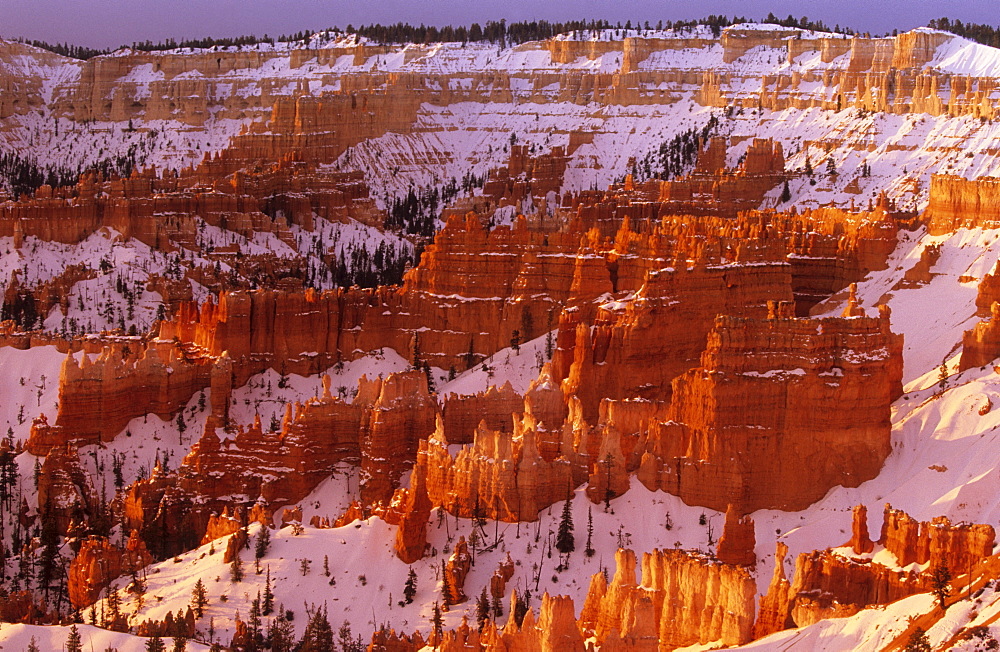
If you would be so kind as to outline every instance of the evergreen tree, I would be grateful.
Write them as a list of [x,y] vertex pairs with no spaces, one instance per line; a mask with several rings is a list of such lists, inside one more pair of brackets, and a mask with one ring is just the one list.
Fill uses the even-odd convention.
[[610,500],[616,496],[611,486],[612,468],[614,461],[610,452],[609,452],[603,461],[606,468],[607,479],[604,498],[605,512],[611,511],[610,504]]
[[207,591],[201,578],[199,578],[196,583],[192,592],[191,606],[196,618],[202,618],[205,606],[208,604]]
[[472,368],[475,364],[476,358],[473,346],[474,342],[472,338],[470,338],[469,347],[469,351],[464,355],[465,360],[464,360],[467,370]]
[[238,551],[230,564],[231,581],[235,583],[241,582],[244,576],[242,562]]
[[908,639],[904,652],[931,652],[932,648],[924,628],[917,627]]
[[946,600],[951,594],[951,589],[950,584],[952,577],[950,570],[945,563],[941,562],[934,568],[931,579],[933,592],[937,600],[940,607],[944,609],[946,605]]
[[174,636],[172,640],[172,652],[185,652],[187,644],[187,638],[183,636]]
[[26,652],[40,652],[38,645],[34,636],[32,636],[27,647]]
[[76,624],[74,624],[70,629],[66,642],[65,647],[66,652],[82,652],[82,639]]
[[441,566],[442,587],[441,585],[442,604],[447,611],[447,606],[451,604],[452,591],[450,585],[449,577],[447,571],[446,562],[442,559]]
[[158,635],[154,635],[147,640],[145,648],[147,652],[166,652],[165,645],[160,636]]
[[479,632],[482,632],[485,626],[486,621],[490,618],[491,608],[490,602],[485,585],[484,584],[481,594],[477,603],[477,623]]
[[560,520],[556,541],[556,547],[559,552],[564,555],[568,555],[575,550],[574,530],[571,511],[572,503],[572,494],[569,493],[565,502]]
[[440,642],[443,632],[443,619],[441,609],[437,601],[435,601],[433,606],[431,623],[435,644],[434,643],[435,650]]
[[108,587],[106,595],[106,617],[110,623],[114,623],[118,618],[120,614],[120,599],[116,586],[113,584]]
[[528,593],[526,590],[525,595],[515,595],[514,606],[514,611],[513,615],[516,623],[520,626],[529,607],[528,600]]
[[500,596],[494,596],[493,603],[493,615],[494,619],[500,619],[503,615],[503,607],[502,600]]
[[265,587],[263,597],[263,601],[261,606],[262,614],[266,616],[271,614],[273,610],[274,595],[271,586],[269,566],[267,569]]
[[788,202],[791,198],[791,194],[787,179],[784,182],[782,191],[780,197],[780,202],[784,203]]
[[405,604],[409,604],[413,603],[417,589],[417,577],[415,572],[411,565],[408,573],[406,582],[404,586],[403,593]]
[[593,530],[592,515],[592,510],[590,506],[588,506],[587,539],[584,552],[587,557],[591,557],[596,553],[592,546],[592,534]]
[[298,647],[299,652],[335,652],[333,631],[328,619],[326,607],[322,608],[315,608],[309,615],[309,619]]
[[364,647],[360,642],[360,635],[358,639],[354,639],[349,621],[344,620],[338,631],[338,639],[342,652],[362,652]]
[[47,504],[41,515],[41,529],[40,540],[42,547],[39,558],[38,585],[48,600],[51,582],[56,579],[59,537],[55,521],[52,515],[51,505]]
[[265,556],[269,546],[270,540],[269,528],[265,525],[262,525],[255,542],[255,559],[259,561],[261,559]]
[[276,618],[272,620],[268,627],[267,638],[267,642],[271,652],[292,652],[295,644],[293,624],[285,618],[285,612],[283,605],[279,605],[278,614]]
[[245,652],[257,652],[260,648],[263,641],[263,634],[261,622],[261,602],[260,591],[258,590],[257,597],[251,603],[251,607],[247,627],[247,639]]

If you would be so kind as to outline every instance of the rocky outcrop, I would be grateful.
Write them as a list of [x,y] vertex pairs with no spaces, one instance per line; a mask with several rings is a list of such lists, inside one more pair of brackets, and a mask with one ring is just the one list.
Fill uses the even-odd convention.
[[[223,429],[218,420],[210,418],[202,435],[177,470],[169,474],[158,472],[133,486],[125,500],[125,511],[131,525],[142,532],[153,552],[159,555],[180,549],[194,538],[196,544],[207,531],[212,515],[235,505],[249,508],[262,500],[273,511],[299,502],[319,484],[337,463],[346,460],[360,464],[362,474],[371,479],[361,492],[371,497],[370,502],[389,501],[400,475],[415,459],[418,440],[432,430],[437,411],[427,392],[422,372],[406,372],[371,381],[361,378],[357,398],[349,404],[331,395],[329,381],[324,382],[324,395],[301,404],[288,405],[279,431],[265,431],[258,420],[248,428]],[[423,545],[416,542],[410,556],[422,551]]]
[[540,510],[566,498],[582,480],[583,467],[577,466],[575,481],[573,464],[570,460],[575,458],[572,441],[566,442],[563,456],[550,462],[543,457],[538,447],[536,423],[529,414],[523,420],[515,423],[515,432],[493,431],[481,423],[474,434],[473,443],[464,447],[454,457],[448,452],[449,443],[440,424],[432,436],[421,442],[416,466],[427,476],[428,495],[432,504],[464,517],[483,516],[487,518],[512,522],[536,520]]
[[[643,555],[641,584],[635,578],[636,563],[634,553],[620,549],[616,554],[617,569],[613,580],[607,587],[595,577],[578,625],[585,635],[593,635],[599,645],[611,643],[613,650],[620,642],[627,644],[623,649],[656,649],[657,639],[662,650],[722,640],[725,645],[738,645],[749,641],[754,619],[755,581],[745,568],[726,565],[697,554],[676,550],[654,551]],[[692,609],[691,604],[697,604],[700,608]]]
[[542,652],[554,652],[558,651],[581,652],[585,650],[584,640],[576,624],[573,601],[567,596],[551,596],[546,592],[542,597],[541,605],[537,619],[530,607],[519,626],[512,615],[502,630],[492,628],[484,632],[483,641],[486,649],[495,650],[505,649],[530,650]]
[[[849,547],[803,553],[796,560],[794,578],[790,586],[785,577],[783,563],[788,548],[779,542],[774,575],[766,595],[761,597],[761,609],[754,631],[755,638],[792,626],[804,627],[826,618],[850,616],[871,605],[884,605],[916,593],[929,592],[933,587],[932,573],[940,565],[947,567],[953,577],[976,572],[983,560],[991,555],[995,534],[990,525],[951,525],[945,517],[938,517],[929,522],[919,522],[900,511],[886,507],[881,537],[876,546],[867,540],[866,512],[862,505],[854,509],[853,535]],[[881,551],[891,552],[897,562],[891,566],[872,560]]]
[[980,177],[976,179],[967,179],[953,175],[936,174],[931,177],[928,206],[925,212],[929,233],[935,235],[950,233],[961,228],[997,228],[1000,224],[1000,179],[992,177]]
[[1000,356],[1000,322],[997,318],[1000,313],[1000,274],[996,267],[982,278],[979,284],[976,300],[976,315],[982,319],[971,329],[964,332],[962,350],[959,367],[960,371],[988,364]]
[[198,391],[209,386],[214,375],[228,373],[227,360],[217,361],[196,348],[167,341],[154,341],[143,349],[133,343],[108,346],[95,360],[86,354],[78,356],[68,355],[63,365],[59,382],[59,409],[55,427],[61,429],[64,438],[85,443],[108,442],[125,429],[130,419],[150,413],[167,420]]
[[48,452],[41,466],[38,482],[38,500],[39,512],[52,521],[60,534],[68,534],[75,526],[85,528],[89,518],[96,515],[100,500],[89,476],[82,467],[76,447],[71,444],[53,448]]
[[[580,311],[566,311],[560,319],[559,345],[553,360],[553,368],[562,380],[564,394],[578,396],[583,404],[585,417],[595,422],[600,399],[638,398],[667,401],[670,396],[670,382],[692,367],[705,346],[706,337],[718,313],[763,317],[768,300],[791,299],[789,269],[784,263],[703,265],[680,262],[676,266],[649,273],[646,282],[632,301],[602,306],[591,325],[585,322]],[[662,360],[656,365],[647,364],[650,359]]]
[[788,546],[779,540],[776,544],[776,551],[774,559],[774,569],[766,594],[760,596],[758,614],[752,630],[752,639],[762,638],[776,632],[795,626],[790,614],[790,584],[787,579],[784,568],[784,562],[788,552]]
[[852,514],[852,536],[847,546],[851,548],[856,555],[861,555],[870,553],[874,550],[874,545],[869,536],[869,532],[867,522],[867,508],[863,505],[858,505],[854,507]]
[[995,538],[994,528],[986,524],[966,524],[952,525],[946,517],[936,517],[929,522],[920,522],[900,510],[896,510],[886,505],[879,543],[896,556],[898,566],[905,567],[914,563],[928,566],[929,571],[944,564],[954,576],[967,572],[992,554]]
[[[699,367],[674,380],[669,420],[653,430],[639,472],[639,479],[650,489],[662,488],[688,502],[722,510],[733,504],[742,514],[765,508],[800,510],[824,495],[834,485],[854,486],[876,475],[890,449],[890,404],[901,394],[902,338],[890,332],[888,309],[882,308],[878,317],[807,319],[793,318],[791,304],[771,304],[768,319],[718,317]],[[800,415],[827,414],[823,422]]]
[[733,218],[740,212],[759,208],[765,194],[786,180],[784,156],[781,144],[767,139],[755,139],[747,149],[743,163],[735,170],[729,171],[725,169],[725,152],[727,148],[725,139],[713,138],[704,154],[704,161],[701,155],[694,171],[689,177],[660,183],[658,199],[669,212],[677,214],[712,215]]
[[452,554],[443,568],[449,594],[445,601],[445,605],[452,605],[459,604],[468,599],[464,591],[466,578],[471,569],[472,561],[464,536],[460,536]]
[[726,512],[723,532],[718,541],[716,552],[716,558],[723,564],[753,567],[756,565],[754,520],[748,516],[740,516],[731,504]]
[[418,442],[434,432],[438,414],[437,405],[427,390],[427,382],[423,372],[404,372],[390,375],[383,380],[379,378],[369,381],[363,378],[359,383],[358,397],[377,396],[376,400],[366,408],[360,439],[362,477],[360,491],[362,501],[368,503],[389,500],[401,476],[416,460]]
[[68,592],[70,601],[75,608],[81,609],[94,603],[100,596],[101,592],[120,576],[134,572],[150,564],[153,560],[137,532],[133,530],[124,550],[115,546],[103,537],[92,536],[84,539],[76,556],[70,564],[67,573]]
[[[443,426],[445,435],[450,443],[465,444],[471,443],[473,434],[480,423],[485,422],[490,429],[512,432],[514,419],[519,417],[524,408],[524,398],[515,392],[508,381],[500,387],[490,386],[485,392],[472,395],[450,395],[445,397],[442,409]],[[559,397],[561,403],[561,393]]]
[[515,565],[508,552],[503,561],[499,563],[489,581],[490,589],[490,596],[495,600],[502,599],[506,592],[507,582],[513,577],[515,570]]
[[960,372],[972,368],[985,366],[1000,357],[1000,302],[994,301],[990,307],[990,313],[987,319],[980,321],[971,329],[964,332],[959,367]]
[[411,564],[423,557],[427,541],[427,526],[431,508],[431,504],[427,494],[426,479],[426,468],[418,463],[411,474],[410,487],[406,490],[406,496],[403,502],[402,514],[398,528],[395,543],[395,551],[398,558],[405,563]]

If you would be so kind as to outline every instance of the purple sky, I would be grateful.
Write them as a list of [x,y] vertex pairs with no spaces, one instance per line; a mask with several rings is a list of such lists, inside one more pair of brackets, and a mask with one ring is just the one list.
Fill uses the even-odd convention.
[[140,41],[267,33],[271,35],[355,24],[406,22],[416,24],[457,25],[505,18],[509,21],[540,19],[555,20],[602,18],[615,22],[697,18],[712,13],[760,18],[771,11],[780,16],[794,15],[875,33],[909,29],[926,24],[929,19],[943,16],[1000,26],[1000,2],[993,0],[562,0],[555,2],[538,0],[466,1],[454,0],[7,0],[0,0],[0,36],[7,38],[21,37],[105,48]]

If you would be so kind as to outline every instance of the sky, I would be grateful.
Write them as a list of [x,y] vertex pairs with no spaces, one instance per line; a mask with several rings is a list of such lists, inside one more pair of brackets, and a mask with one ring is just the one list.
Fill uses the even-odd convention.
[[759,19],[771,12],[782,17],[791,14],[876,34],[907,30],[926,24],[930,19],[946,16],[964,21],[1000,25],[1000,0],[560,0],[555,2],[540,0],[191,0],[0,0],[0,37],[23,38],[101,48],[112,48],[138,41],[267,34],[274,36],[336,26],[404,22],[413,24],[456,25],[493,20],[533,20],[606,19],[613,23],[690,19],[715,14]]

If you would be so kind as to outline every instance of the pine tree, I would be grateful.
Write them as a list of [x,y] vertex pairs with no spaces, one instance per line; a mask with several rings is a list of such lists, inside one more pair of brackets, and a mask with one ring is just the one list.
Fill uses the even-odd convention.
[[612,468],[614,461],[610,452],[609,452],[603,460],[606,468],[607,477],[607,481],[604,498],[605,512],[611,511],[610,505],[610,501],[614,496],[614,492],[612,489],[611,484]]
[[147,640],[146,645],[146,652],[166,652],[165,645],[160,636],[155,635]]
[[944,609],[946,605],[946,600],[951,594],[951,589],[950,584],[952,577],[950,570],[945,563],[941,562],[934,568],[931,579],[933,592],[937,600],[940,607]]
[[276,618],[272,620],[268,628],[267,639],[271,652],[292,652],[295,643],[294,634],[294,627],[291,622],[286,619],[283,605],[279,605],[278,614]]
[[120,614],[120,599],[116,586],[113,584],[108,587],[106,595],[107,618],[112,625],[118,618]]
[[503,615],[503,607],[502,600],[500,596],[494,596],[493,603],[493,615],[494,619],[500,619]]
[[570,493],[565,501],[558,529],[556,541],[556,547],[559,552],[564,555],[568,555],[575,550],[574,530],[571,511],[572,503],[572,494]]
[[255,559],[258,561],[264,557],[269,547],[270,539],[269,529],[266,525],[261,527],[260,531],[256,539],[255,548]]
[[433,606],[431,624],[435,642],[434,644],[435,650],[440,641],[443,631],[443,619],[440,606],[436,600]]
[[315,608],[309,615],[309,619],[298,647],[299,652],[335,652],[333,632],[328,619],[326,607],[321,608]]
[[74,624],[70,629],[66,642],[65,647],[66,652],[82,652],[82,639],[76,624]]
[[237,552],[230,565],[231,581],[235,583],[243,581],[244,573],[242,563],[239,553]]
[[50,505],[46,505],[46,509],[40,514],[42,519],[40,541],[43,546],[39,557],[38,585],[44,592],[48,599],[51,581],[56,577],[56,561],[59,554],[58,550],[59,536],[56,527],[55,519],[51,516],[52,511]]
[[34,636],[32,636],[27,647],[26,652],[40,652],[38,645]]
[[256,599],[252,600],[247,627],[247,642],[245,648],[246,652],[257,652],[262,643],[261,608],[261,602],[260,591],[258,590]]
[[486,621],[490,618],[491,607],[489,598],[487,594],[486,586],[484,584],[481,594],[477,603],[477,621],[479,633],[483,631]]
[[187,638],[183,636],[174,636],[172,640],[172,652],[185,652],[187,644]]
[[918,626],[911,635],[907,642],[904,652],[931,652],[932,648],[928,638],[924,629]]
[[592,510],[590,506],[588,506],[587,540],[584,552],[587,557],[591,557],[596,553],[592,546],[592,535],[593,531]]
[[417,589],[417,577],[413,568],[411,567],[408,573],[406,582],[404,586],[403,593],[405,604],[409,604],[413,603]]
[[267,569],[265,587],[263,595],[262,610],[262,614],[266,616],[271,614],[273,611],[274,596],[271,585],[269,566]]
[[515,594],[514,607],[514,611],[513,615],[516,623],[520,626],[523,621],[523,619],[526,614],[529,607],[526,596]]
[[449,577],[445,561],[442,560],[441,565],[442,585],[441,589],[442,603],[447,611],[447,606],[451,604],[452,591],[450,585]]
[[780,202],[784,203],[788,202],[791,198],[791,194],[787,179],[784,182],[782,191],[780,197]]
[[201,578],[199,577],[192,592],[191,605],[193,611],[196,617],[200,619],[203,615],[205,606],[208,604],[207,591]]

